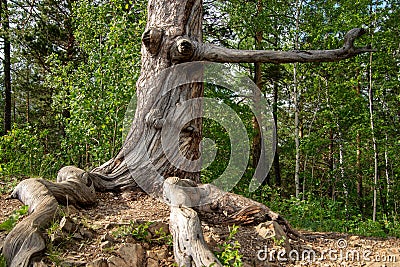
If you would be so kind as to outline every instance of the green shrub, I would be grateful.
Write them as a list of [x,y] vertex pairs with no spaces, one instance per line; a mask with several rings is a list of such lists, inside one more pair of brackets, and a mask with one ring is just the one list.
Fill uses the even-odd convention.
[[62,164],[54,151],[51,153],[46,152],[45,147],[39,138],[39,134],[35,133],[29,125],[22,128],[14,128],[6,135],[0,137],[0,151],[3,151],[0,155],[0,176],[16,176],[20,175],[35,176],[51,176],[55,174]]
[[233,224],[232,228],[229,228],[229,234],[226,240],[223,244],[219,246],[220,250],[219,252],[215,253],[220,262],[225,266],[235,267],[239,267],[243,265],[242,260],[241,261],[242,256],[239,252],[240,246],[239,241],[235,240],[235,236],[239,227],[234,225]]
[[4,257],[1,253],[0,255],[0,267],[7,267],[5,258]]

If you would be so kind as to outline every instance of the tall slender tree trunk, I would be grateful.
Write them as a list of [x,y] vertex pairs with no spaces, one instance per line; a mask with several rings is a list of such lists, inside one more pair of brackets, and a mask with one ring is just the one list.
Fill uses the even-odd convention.
[[379,171],[378,166],[379,162],[378,155],[378,147],[376,138],[375,133],[374,112],[373,103],[373,94],[372,73],[372,52],[370,55],[369,77],[369,106],[370,120],[371,134],[373,146],[374,164],[374,170],[373,191],[373,215],[372,217],[373,221],[376,221],[377,205],[377,191],[379,176]]
[[388,147],[388,136],[386,132],[385,137],[385,142],[386,140],[385,147],[385,151],[384,155],[385,159],[385,168],[386,186],[386,208],[389,208],[389,203],[391,191],[391,180],[389,170],[389,166]]
[[274,159],[274,166],[275,182],[277,186],[281,186],[282,181],[281,180],[280,160],[279,159],[279,148],[278,123],[278,119],[277,115],[278,109],[278,82],[274,80],[273,88],[274,92],[273,103],[273,116],[276,132],[275,152]]
[[[260,125],[257,119],[259,115],[255,114],[252,121],[254,134],[252,142],[252,166],[255,170],[260,160],[261,152],[261,136]],[[255,63],[254,81],[257,86],[260,90],[262,89],[262,63]],[[255,111],[259,113],[260,115],[261,108],[261,91],[258,91],[255,95],[254,97]]]
[[[357,130],[356,139],[356,163],[357,183],[357,191],[358,201],[357,199],[359,209],[362,216],[364,215],[364,211],[363,190],[363,176],[361,166],[361,135],[359,130]],[[356,73],[357,81],[356,92],[359,97],[360,97],[361,93],[361,86],[359,78],[359,69],[357,69]]]
[[295,161],[295,191],[296,197],[300,197],[299,196],[301,190],[300,181],[300,135],[299,127],[300,129],[299,120],[299,116],[300,110],[299,112],[298,93],[297,72],[297,65],[295,62],[293,72],[294,92],[294,96],[295,116],[295,120],[294,124],[295,128],[295,148],[296,152]]
[[[260,90],[256,92],[254,97],[255,111],[259,114],[254,114],[252,123],[253,125],[254,136],[252,142],[252,166],[255,170],[260,160],[261,152],[261,141],[262,143],[261,137],[260,124],[257,119],[261,117],[259,115],[261,111],[261,94],[263,85],[262,82],[262,63],[256,62],[254,65],[254,82]],[[255,36],[255,45],[256,49],[261,49],[262,45],[263,33],[261,30],[257,30]],[[263,5],[261,0],[257,0],[257,12],[256,16],[259,16],[262,11]],[[269,179],[264,180],[263,177],[259,177],[268,184],[270,183]]]
[[10,35],[9,17],[7,4],[7,0],[1,0],[0,5],[1,3],[0,13],[3,32],[4,46],[4,59],[3,63],[4,69],[4,80],[5,94],[4,117],[4,134],[11,130],[12,122],[12,101],[11,78],[11,50]]
[[29,124],[30,118],[30,93],[28,90],[26,93],[26,100],[25,115],[26,123]]
[[[369,81],[368,85],[369,105],[370,120],[371,134],[373,146],[374,158],[374,170],[373,193],[373,221],[376,221],[377,205],[377,193],[379,177],[379,157],[378,146],[376,138],[375,130],[374,113],[374,105],[373,82],[373,72],[372,74],[373,53],[370,53],[369,62],[369,68],[368,75]],[[372,29],[374,29],[376,25],[376,18],[375,12],[373,9],[373,2],[371,2],[370,8],[370,12],[371,20],[373,25]],[[375,9],[377,6],[375,2]],[[372,39],[373,37],[373,31],[372,33]]]
[[[296,150],[295,163],[295,194],[298,199],[301,190],[300,179],[300,129],[299,118],[300,112],[299,105],[298,100],[299,102],[299,94],[297,74],[297,63],[294,63],[293,72],[293,78],[294,96],[295,118],[294,124],[295,130],[295,146]],[[300,26],[299,24],[301,8],[302,4],[302,0],[296,0],[296,13],[295,17],[296,21],[296,30],[294,44],[294,49],[297,50],[299,49],[299,34]]]
[[347,182],[345,178],[344,157],[344,148],[343,144],[344,140],[342,138],[342,131],[338,122],[336,124],[338,132],[339,150],[339,166],[340,176],[340,180],[342,184],[344,197],[345,199],[345,206],[346,218],[347,220],[349,216],[348,209],[349,200],[348,187]]

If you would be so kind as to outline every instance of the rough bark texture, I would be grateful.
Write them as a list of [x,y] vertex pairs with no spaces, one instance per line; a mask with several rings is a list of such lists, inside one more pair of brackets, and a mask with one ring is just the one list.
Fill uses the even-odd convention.
[[163,187],[164,195],[164,200],[171,205],[170,224],[170,229],[172,233],[174,242],[174,255],[178,266],[222,266],[218,260],[208,248],[204,240],[200,220],[195,210],[191,208],[193,203],[192,201],[197,199],[191,199],[191,193],[194,191],[184,190],[198,186],[195,184],[191,183],[191,180],[183,180],[176,177],[171,177],[166,180]]
[[[217,62],[270,62],[277,63],[334,61],[350,57],[371,50],[367,48],[353,48],[353,41],[364,32],[360,29],[353,29],[346,35],[343,49],[321,51],[240,51],[202,44],[202,0],[150,0],[148,6],[148,19],[146,29],[143,35],[141,75],[137,83],[137,107],[132,126],[123,147],[116,157],[88,173],[72,167],[62,169],[56,183],[38,179],[29,179],[20,183],[11,195],[30,207],[30,213],[7,237],[3,252],[9,266],[28,266],[33,256],[44,250],[44,241],[39,232],[53,219],[58,204],[90,205],[95,202],[95,190],[114,190],[126,187],[140,187],[150,194],[163,198],[171,204],[171,222],[174,235],[174,253],[179,266],[200,266],[218,262],[204,243],[199,218],[210,223],[241,224],[255,224],[265,221],[275,221],[293,238],[301,237],[285,219],[264,205],[241,196],[224,192],[211,184],[199,185],[201,125],[201,119],[191,119],[201,114],[202,102],[187,109],[178,109],[185,101],[203,96],[203,83],[189,83],[172,88],[180,75],[162,72],[169,67],[187,61],[201,60]],[[162,138],[162,129],[170,129],[178,140],[175,147],[164,149]],[[192,71],[186,72],[192,75],[202,75],[200,70]]]
[[330,50],[306,50],[284,51],[252,50],[240,50],[223,48],[213,45],[203,45],[199,54],[198,60],[203,60],[217,62],[244,63],[259,62],[274,63],[278,64],[285,63],[293,63],[298,62],[302,63],[313,62],[333,62],[353,57],[359,54],[372,51],[369,47],[361,48],[356,48],[353,46],[355,39],[359,37],[365,33],[365,30],[360,28],[356,28],[349,31],[344,38],[344,44],[342,48]]
[[[113,181],[99,185],[104,189],[111,189],[125,185],[130,186],[136,181],[140,180],[142,184],[149,180],[149,186],[146,190],[158,195],[161,190],[163,177],[174,176],[184,177],[199,182],[199,172],[188,172],[175,167],[169,162],[175,159],[167,160],[161,144],[161,129],[167,118],[172,117],[177,121],[183,121],[191,115],[190,111],[180,114],[171,114],[179,104],[189,99],[203,96],[203,84],[190,84],[181,86],[173,90],[168,91],[168,86],[174,83],[168,75],[159,77],[162,71],[172,66],[172,61],[179,62],[179,56],[172,59],[170,55],[171,51],[183,57],[190,52],[182,38],[185,36],[197,42],[201,42],[202,34],[202,8],[201,1],[159,1],[151,0],[148,5],[148,21],[143,37],[141,75],[137,83],[137,108],[132,128],[123,147],[117,157],[92,172],[101,176],[102,180]],[[201,120],[197,119],[186,126],[180,134],[180,152],[189,160],[199,159],[199,145],[201,134]],[[169,83],[161,84],[156,82],[156,76]],[[176,155],[178,164],[180,155]]]
[[11,198],[19,199],[23,203],[29,206],[29,215],[8,234],[5,240],[3,250],[3,254],[7,262],[7,265],[13,267],[28,266],[34,256],[42,252],[45,248],[45,241],[42,235],[41,231],[47,227],[55,218],[59,203],[65,205],[87,206],[95,203],[96,199],[94,186],[88,175],[82,171],[80,175],[70,176],[59,183],[55,183],[42,179],[27,179],[23,181],[15,188],[10,197]]

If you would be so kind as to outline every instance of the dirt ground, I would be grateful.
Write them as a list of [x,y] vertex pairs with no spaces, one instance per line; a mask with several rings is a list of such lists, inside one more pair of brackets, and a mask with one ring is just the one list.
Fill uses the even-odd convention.
[[[89,263],[101,258],[106,259],[114,255],[123,244],[130,242],[140,242],[148,254],[163,254],[163,259],[158,260],[158,266],[173,266],[173,253],[171,245],[154,242],[136,241],[129,236],[115,236],[116,232],[132,222],[142,223],[150,221],[158,224],[165,225],[169,223],[169,207],[162,203],[140,192],[129,192],[125,193],[98,193],[98,204],[93,208],[77,210],[73,207],[64,210],[64,216],[74,219],[80,230],[66,236],[57,236],[57,231],[48,232],[49,238],[53,238],[53,246],[49,247],[43,261],[48,266],[85,266]],[[282,242],[267,240],[256,233],[254,226],[239,228],[235,238],[240,243],[240,252],[243,256],[244,266],[287,266],[291,267],[310,266],[348,266],[393,267],[400,266],[400,239],[392,238],[371,238],[334,233],[321,233],[300,231],[309,241],[290,241],[290,248],[286,247],[285,254]],[[205,240],[214,251],[218,251],[229,235],[228,226],[203,224]],[[13,212],[21,207],[21,203],[17,200],[6,200],[6,195],[0,195],[0,223],[6,220]],[[0,246],[1,248],[7,232],[0,232]]]

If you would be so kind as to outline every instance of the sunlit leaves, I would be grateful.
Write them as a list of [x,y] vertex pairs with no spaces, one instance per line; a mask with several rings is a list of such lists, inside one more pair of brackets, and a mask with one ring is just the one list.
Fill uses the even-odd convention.
[[84,61],[76,67],[72,65],[63,66],[55,57],[54,61],[54,78],[48,82],[61,89],[60,93],[55,99],[55,108],[68,110],[70,115],[62,119],[65,126],[65,137],[63,141],[63,147],[74,164],[82,166],[97,165],[111,157],[115,154],[121,145],[122,140],[120,130],[123,116],[127,105],[130,99],[135,93],[135,84],[140,71],[140,38],[144,28],[145,5],[144,1],[137,1],[128,5],[123,1],[116,0],[111,2],[94,4],[90,1],[81,1],[76,3],[73,8],[76,41],[84,54]]

